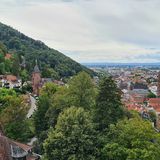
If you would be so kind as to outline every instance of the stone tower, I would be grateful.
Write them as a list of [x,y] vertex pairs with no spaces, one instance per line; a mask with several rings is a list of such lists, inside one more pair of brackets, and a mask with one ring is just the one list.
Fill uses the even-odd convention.
[[160,70],[158,74],[158,79],[157,92],[157,96],[160,97]]
[[41,74],[37,63],[37,59],[36,62],[36,64],[33,71],[32,76],[32,84],[33,94],[38,95],[39,95],[39,91],[41,86]]

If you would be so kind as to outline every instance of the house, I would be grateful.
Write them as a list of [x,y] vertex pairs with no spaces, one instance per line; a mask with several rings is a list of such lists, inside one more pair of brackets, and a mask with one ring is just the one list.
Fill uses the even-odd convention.
[[153,108],[156,112],[160,112],[160,98],[150,98],[148,101],[148,106],[149,108]]
[[17,142],[10,139],[5,136],[4,136],[2,132],[0,132],[0,160],[37,160],[40,158],[37,156],[33,155],[32,150],[32,146],[31,146]]
[[138,104],[143,104],[144,103],[146,99],[143,95],[135,94],[131,96],[130,97],[130,101]]
[[141,105],[133,104],[126,104],[127,109],[130,110],[134,110],[138,112],[142,112],[144,109]]
[[5,76],[1,76],[0,79],[1,87],[10,88],[20,88],[22,84],[22,82],[20,78],[19,80],[16,76],[12,75],[3,75]]
[[143,103],[147,100],[147,96],[149,92],[147,91],[149,90],[139,89],[134,89],[128,92],[129,98],[128,99],[130,103],[139,104],[145,104]]
[[160,98],[150,98],[148,101],[148,109],[151,109],[156,112],[157,121],[156,122],[156,126],[159,130],[160,128]]

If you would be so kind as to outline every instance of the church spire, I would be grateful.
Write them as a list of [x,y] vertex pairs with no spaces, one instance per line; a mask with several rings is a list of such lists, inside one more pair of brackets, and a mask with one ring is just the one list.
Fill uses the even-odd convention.
[[36,64],[34,68],[34,72],[36,73],[40,73],[40,68],[39,70],[37,59],[35,61]]

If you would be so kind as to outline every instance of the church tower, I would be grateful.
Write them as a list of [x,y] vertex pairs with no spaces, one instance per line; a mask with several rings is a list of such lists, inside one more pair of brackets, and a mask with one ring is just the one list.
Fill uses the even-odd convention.
[[36,62],[36,64],[33,71],[32,76],[32,82],[33,94],[38,95],[39,95],[39,91],[41,86],[41,74],[37,63],[37,59]]
[[158,74],[158,78],[157,91],[157,96],[160,97],[160,70]]

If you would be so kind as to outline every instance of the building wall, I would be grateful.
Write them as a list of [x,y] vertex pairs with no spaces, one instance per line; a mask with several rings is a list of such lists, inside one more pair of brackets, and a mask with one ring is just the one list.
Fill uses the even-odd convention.
[[10,155],[10,147],[6,139],[7,138],[5,138],[1,136],[0,139],[0,160],[12,160],[12,157]]
[[32,82],[33,94],[39,95],[39,92],[41,84],[41,77],[40,73],[33,73],[32,76]]

